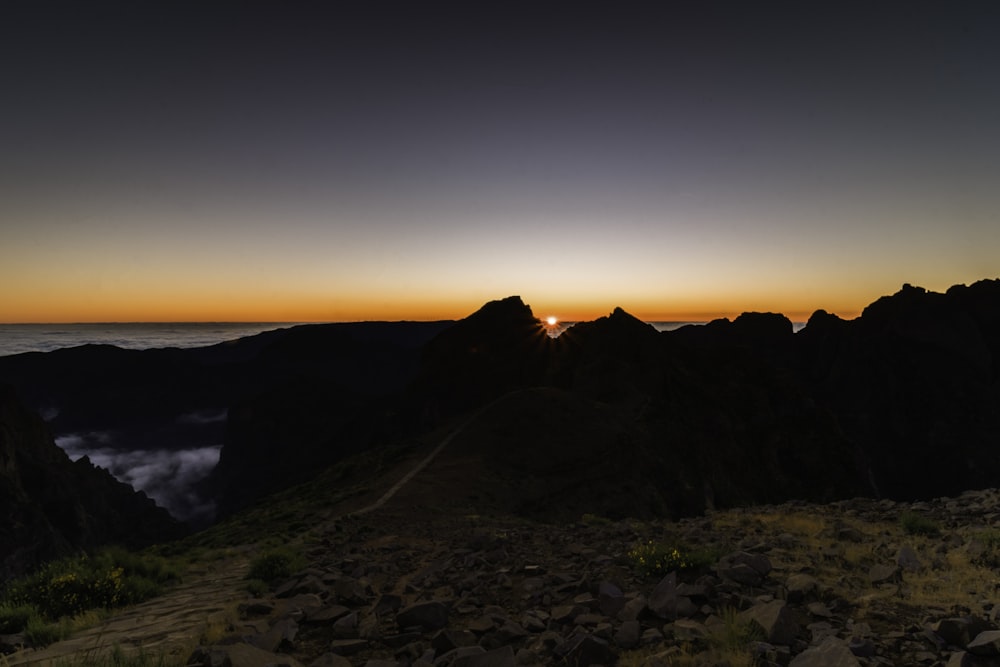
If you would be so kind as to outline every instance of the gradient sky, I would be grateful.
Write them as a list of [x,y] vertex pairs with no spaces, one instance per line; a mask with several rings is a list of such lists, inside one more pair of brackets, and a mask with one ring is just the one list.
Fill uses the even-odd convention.
[[777,311],[802,320],[818,307],[852,318],[867,304],[907,282],[935,290],[1000,274],[1000,15],[989,3],[752,3],[666,3],[656,14],[620,3],[590,14],[569,4],[468,3],[462,12],[429,3],[305,3],[137,2],[130,7],[15,1],[3,4],[0,20],[0,321],[322,321],[462,318],[489,300],[519,293],[537,314],[589,320],[619,306],[644,319],[708,319],[753,310]]

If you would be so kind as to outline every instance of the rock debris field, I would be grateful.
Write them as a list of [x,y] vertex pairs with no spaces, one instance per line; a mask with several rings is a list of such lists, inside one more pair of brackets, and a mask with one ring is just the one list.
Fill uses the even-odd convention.
[[[519,665],[790,665],[797,667],[856,665],[1000,665],[1000,531],[991,528],[1000,520],[1000,490],[986,490],[916,504],[858,499],[823,505],[797,503],[713,512],[677,522],[612,521],[590,515],[571,525],[547,525],[519,520],[388,507],[378,513],[342,518],[311,532],[301,546],[307,566],[257,599],[242,590],[241,569],[231,569],[204,592],[202,620],[230,609],[212,643],[191,647],[192,628],[181,663],[211,667],[254,665],[501,667]],[[170,633],[171,594],[143,605],[144,626],[95,629],[105,644],[169,652],[181,649],[164,641]],[[712,556],[696,567],[642,568],[636,555],[652,545],[676,546],[678,558],[666,565]],[[36,664],[81,650],[64,643],[7,657],[10,665]],[[197,587],[188,587],[187,617],[199,616]]]

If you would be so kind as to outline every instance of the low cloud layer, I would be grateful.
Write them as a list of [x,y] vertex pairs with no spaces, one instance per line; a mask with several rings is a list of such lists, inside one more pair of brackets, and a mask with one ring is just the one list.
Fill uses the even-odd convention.
[[94,444],[109,442],[108,435],[97,433],[67,435],[56,438],[56,443],[75,461],[86,455],[93,464],[106,469],[119,480],[143,491],[177,518],[194,523],[203,523],[212,519],[215,511],[214,503],[201,498],[194,490],[195,484],[206,478],[218,462],[222,446],[216,446],[179,450],[142,450],[124,451]]

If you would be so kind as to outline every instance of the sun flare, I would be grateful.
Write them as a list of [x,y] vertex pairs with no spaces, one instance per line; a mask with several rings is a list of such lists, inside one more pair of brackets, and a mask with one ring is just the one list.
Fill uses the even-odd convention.
[[546,322],[548,326],[555,326],[558,322],[558,318],[554,316],[549,316],[546,318]]

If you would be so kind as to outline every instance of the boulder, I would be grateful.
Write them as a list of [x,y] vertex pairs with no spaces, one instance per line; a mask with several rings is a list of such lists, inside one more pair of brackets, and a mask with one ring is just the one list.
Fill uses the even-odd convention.
[[698,610],[688,598],[679,595],[676,573],[672,571],[659,582],[650,595],[647,604],[650,611],[661,618],[669,620],[691,616]]
[[901,579],[901,571],[897,565],[876,564],[869,569],[869,579],[872,585],[876,586],[884,584],[898,583]]
[[606,641],[590,634],[578,634],[569,638],[563,646],[555,652],[562,657],[566,664],[573,665],[577,667],[588,667],[592,665],[611,665],[617,660],[617,656],[613,650]]
[[629,620],[622,623],[613,638],[615,642],[619,647],[627,649],[634,648],[639,645],[642,627],[638,620]]
[[413,627],[419,627],[427,631],[438,630],[448,625],[449,607],[440,601],[428,601],[414,604],[400,610],[396,616],[397,625],[402,629]]
[[746,586],[760,586],[773,567],[766,555],[746,552],[737,552],[724,557],[719,564],[719,575],[726,579]]
[[450,663],[452,667],[516,667],[516,660],[511,646],[507,645],[492,650],[480,653],[472,653],[458,657]]
[[200,647],[191,654],[186,663],[190,667],[217,667],[221,666],[230,667],[272,667],[279,665],[290,667],[302,667],[301,663],[289,656],[276,654],[244,643],[239,643],[228,645],[215,645],[208,647]]
[[967,648],[968,652],[977,656],[986,656],[991,657],[1000,656],[1000,630],[992,630],[979,633],[973,640],[968,643]]
[[758,604],[740,613],[741,618],[759,627],[762,631],[766,641],[773,644],[790,645],[798,634],[799,628],[792,612],[783,600],[774,600],[769,602]]
[[851,651],[841,640],[830,637],[818,646],[807,649],[790,661],[789,667],[861,667],[860,663]]
[[819,584],[816,578],[807,574],[798,573],[789,576],[785,583],[786,593],[786,599],[791,603],[800,603],[816,594]]
[[981,633],[991,629],[986,621],[977,618],[967,617],[941,619],[930,628],[948,645],[962,648],[966,648],[970,641]]

